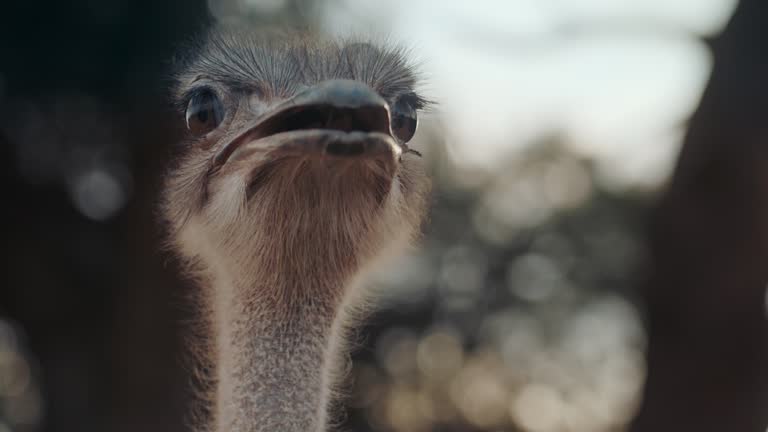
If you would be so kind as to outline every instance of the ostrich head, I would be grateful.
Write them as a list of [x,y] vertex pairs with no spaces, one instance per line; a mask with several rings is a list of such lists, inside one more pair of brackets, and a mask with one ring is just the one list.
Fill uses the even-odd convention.
[[415,90],[417,79],[402,50],[376,46],[372,43],[319,41],[300,36],[260,36],[244,33],[214,34],[197,48],[179,75],[177,97],[190,135],[165,185],[163,213],[171,229],[173,244],[201,282],[210,343],[199,349],[211,373],[212,428],[230,431],[323,431],[344,331],[362,299],[361,276],[379,258],[407,245],[417,234],[424,216],[429,185],[420,154],[407,144],[415,133],[418,112],[426,102]]

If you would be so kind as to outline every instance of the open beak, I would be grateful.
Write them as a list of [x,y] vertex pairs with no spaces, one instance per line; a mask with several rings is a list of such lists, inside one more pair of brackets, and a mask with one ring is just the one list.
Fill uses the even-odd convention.
[[312,155],[337,158],[376,158],[395,163],[403,151],[391,134],[389,105],[383,98],[367,85],[351,80],[329,80],[302,91],[259,117],[240,134],[220,148],[215,156],[214,165],[219,166],[255,152],[267,152],[277,155],[292,155],[303,156]]

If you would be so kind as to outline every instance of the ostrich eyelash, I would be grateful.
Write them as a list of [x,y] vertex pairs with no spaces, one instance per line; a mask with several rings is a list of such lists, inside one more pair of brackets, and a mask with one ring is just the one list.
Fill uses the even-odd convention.
[[405,152],[405,154],[413,154],[419,157],[422,157],[422,153],[416,150],[415,150],[408,148],[407,148]]
[[419,95],[414,92],[410,92],[400,96],[399,99],[411,106],[414,110],[419,111],[433,104],[431,101]]
[[407,154],[413,154],[421,158],[422,156],[423,158],[422,153],[416,150],[410,148],[407,144],[408,143],[404,143],[400,145],[403,149],[401,156]]

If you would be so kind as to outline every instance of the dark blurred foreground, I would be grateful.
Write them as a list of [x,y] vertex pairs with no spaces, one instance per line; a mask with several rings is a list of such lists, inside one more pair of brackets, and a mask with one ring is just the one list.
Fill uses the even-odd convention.
[[[438,182],[432,224],[427,233],[423,268],[443,268],[422,279],[426,294],[412,305],[378,313],[370,322],[356,354],[355,391],[347,425],[354,430],[569,430],[541,422],[535,410],[561,409],[548,386],[531,384],[500,366],[510,352],[529,362],[525,347],[551,344],[571,325],[586,332],[584,344],[599,331],[588,319],[626,311],[622,298],[645,311],[646,338],[627,330],[630,348],[621,353],[618,372],[606,375],[614,385],[617,412],[638,412],[633,431],[765,431],[768,421],[768,335],[766,292],[768,277],[768,120],[768,7],[758,0],[744,0],[725,32],[712,43],[716,63],[709,87],[691,124],[673,180],[655,202],[642,195],[617,196],[596,188],[578,209],[564,202],[548,221],[505,239],[471,231],[469,209],[480,200],[479,195],[457,191]],[[179,280],[172,261],[158,250],[161,233],[153,210],[163,168],[182,130],[164,102],[165,74],[176,45],[196,32],[207,21],[205,2],[136,1],[4,4],[0,38],[0,141],[2,149],[6,262],[0,300],[0,431],[185,431],[189,379],[182,360],[187,285]],[[562,150],[554,140],[529,156],[521,174],[565,168],[590,183],[590,167]],[[464,406],[440,399],[441,391],[430,383],[447,371],[462,374],[469,397]],[[510,389],[494,385],[495,379],[524,389],[511,408],[515,423],[508,423],[507,405],[495,406]],[[647,381],[639,402],[632,398],[643,375],[632,353],[646,347]],[[616,365],[600,356],[581,366],[586,377],[599,365]],[[428,395],[430,415],[409,411]],[[289,2],[285,14],[271,18],[296,24],[289,11],[302,2]],[[481,287],[479,295],[467,293],[456,281]],[[550,291],[527,292],[524,285],[536,282]],[[523,284],[512,296],[503,287],[521,280]],[[514,343],[493,351],[494,338]],[[502,175],[488,189],[509,186]],[[456,364],[429,362],[435,354]]]

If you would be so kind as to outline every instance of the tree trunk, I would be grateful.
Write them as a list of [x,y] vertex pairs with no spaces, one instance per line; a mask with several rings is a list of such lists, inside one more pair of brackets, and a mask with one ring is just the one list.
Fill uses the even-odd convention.
[[713,42],[715,65],[711,79],[700,106],[692,120],[674,177],[652,220],[650,239],[653,271],[644,291],[649,325],[648,375],[643,404],[632,429],[636,432],[692,431],[701,432],[765,432],[768,425],[768,323],[766,319],[766,291],[768,280],[768,44],[768,5],[762,0],[742,0],[731,22],[723,34]]

